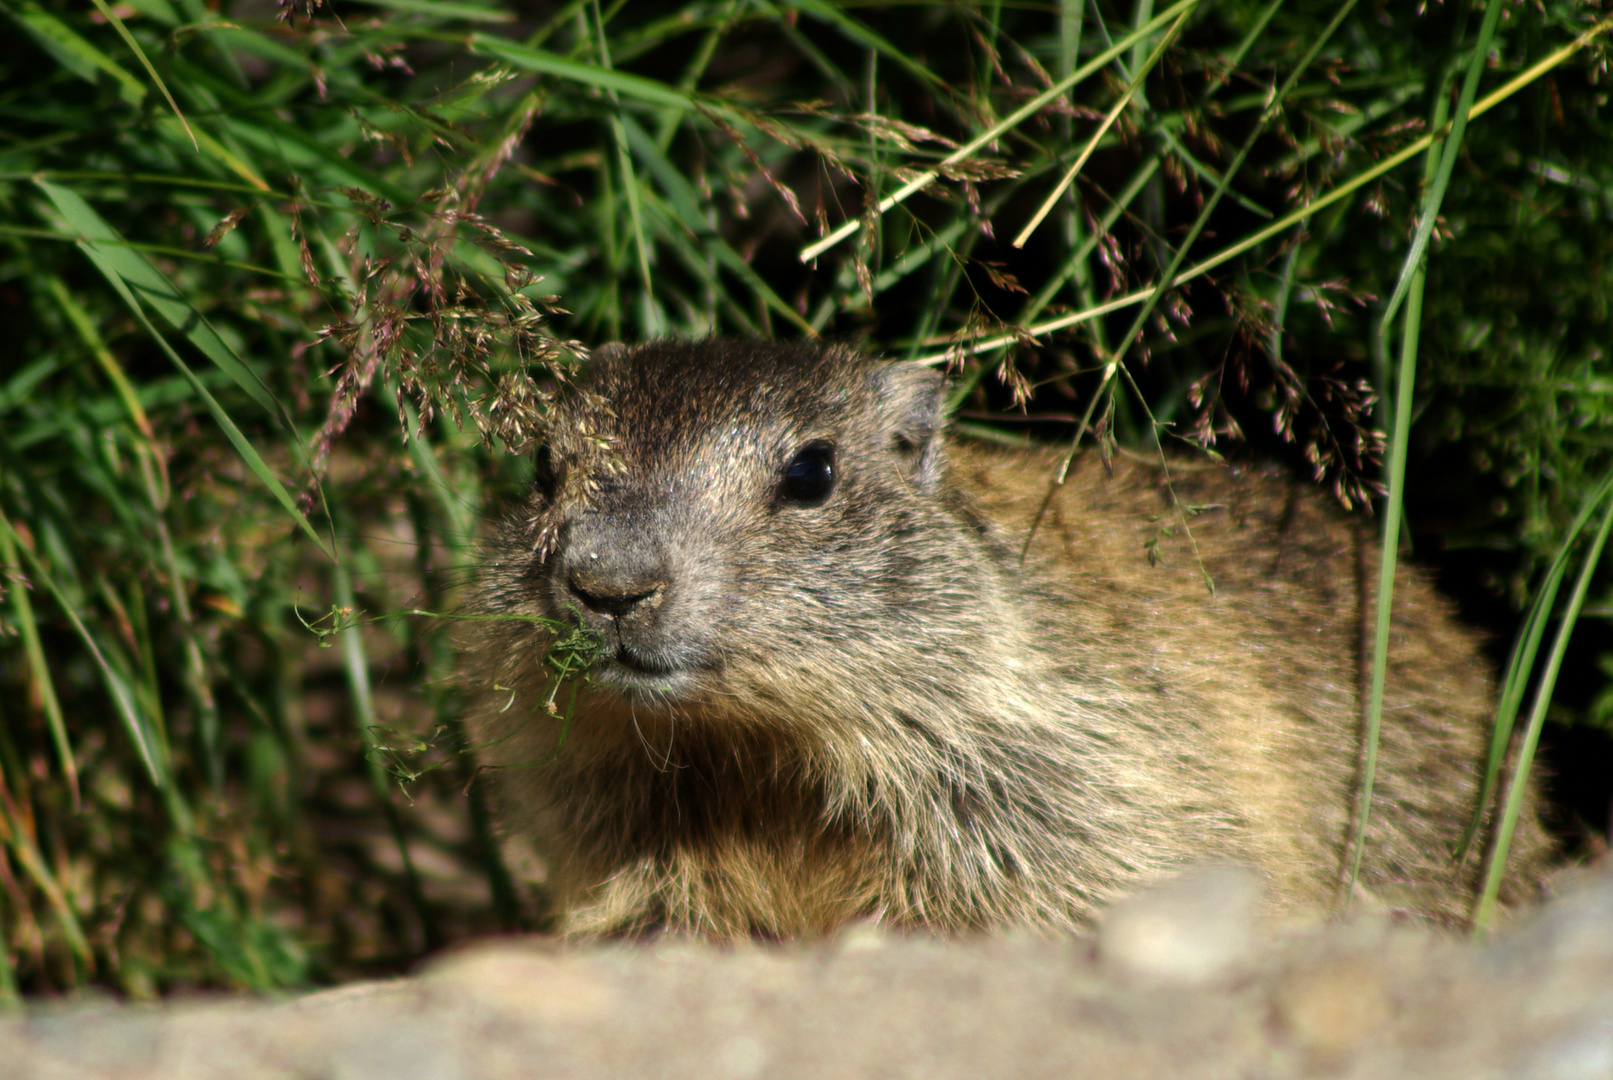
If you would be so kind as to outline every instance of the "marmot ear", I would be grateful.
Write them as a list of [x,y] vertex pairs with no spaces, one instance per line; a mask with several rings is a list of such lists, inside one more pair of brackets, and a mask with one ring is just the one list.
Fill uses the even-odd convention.
[[620,342],[607,342],[592,348],[589,353],[591,361],[610,363],[619,361],[626,357],[630,351],[628,346]]
[[909,479],[918,486],[930,486],[940,481],[942,470],[942,439],[944,399],[947,381],[942,374],[926,366],[909,362],[889,362],[874,369],[873,380],[877,395],[895,440],[897,450],[909,465]]

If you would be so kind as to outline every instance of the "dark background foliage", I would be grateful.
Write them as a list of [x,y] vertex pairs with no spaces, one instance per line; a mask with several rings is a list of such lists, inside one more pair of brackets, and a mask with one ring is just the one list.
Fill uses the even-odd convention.
[[[1429,192],[1421,154],[1161,296],[1132,336],[1141,301],[1047,334],[1026,330],[1153,286],[1181,252],[1183,272],[1359,177],[1443,123],[1481,31],[1483,4],[1338,2],[1202,0],[1148,65],[1174,18],[1163,5],[1106,3],[540,2],[173,0],[0,0],[0,493],[0,993],[57,993],[95,982],[137,997],[196,986],[284,987],[397,970],[448,939],[541,924],[542,912],[496,857],[460,729],[447,620],[474,569],[476,524],[519,488],[548,393],[589,343],[659,334],[824,335],[952,367],[960,425],[990,438],[1068,440],[1091,405],[1092,438],[1149,453],[1211,443],[1222,456],[1285,459],[1358,509],[1378,496],[1396,343],[1374,346]],[[1613,154],[1605,33],[1534,76],[1468,127],[1433,234],[1421,311],[1403,543],[1495,638],[1498,663],[1570,521],[1610,467],[1613,395],[1608,358]],[[1547,740],[1556,827],[1576,858],[1600,853],[1608,830],[1613,598],[1598,578],[1556,688]],[[1601,0],[1508,3],[1484,52],[1481,97],[1585,34],[1609,14]],[[951,153],[1163,13],[1168,18],[970,154]],[[1134,79],[1138,92],[1023,248],[1012,244]],[[932,167],[941,179],[876,216],[877,203]],[[864,227],[809,261],[800,252],[829,230],[859,219]]]

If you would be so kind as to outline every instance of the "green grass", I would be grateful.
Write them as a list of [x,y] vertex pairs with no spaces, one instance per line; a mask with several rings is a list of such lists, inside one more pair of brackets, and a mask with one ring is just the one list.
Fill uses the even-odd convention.
[[1595,565],[1606,530],[1613,401],[1608,365],[1613,152],[1607,105],[1608,14],[1600,3],[1381,5],[1285,3],[866,5],[758,0],[529,6],[411,0],[312,6],[178,0],[0,1],[0,306],[8,338],[0,373],[0,996],[107,985],[137,997],[196,986],[271,988],[398,970],[438,942],[533,922],[497,857],[463,742],[447,621],[410,612],[452,612],[474,566],[477,525],[518,487],[547,396],[589,343],[661,333],[840,337],[952,367],[969,421],[1019,407],[1044,420],[1013,425],[1044,439],[1197,444],[1289,460],[1351,503],[1379,506],[1392,561],[1405,545],[1444,559],[1480,609],[1529,611],[1503,693],[1487,797],[1517,806],[1499,763],[1526,695],[1535,694],[1519,742],[1527,760],[1546,721],[1607,725],[1613,709],[1598,627],[1613,605]]

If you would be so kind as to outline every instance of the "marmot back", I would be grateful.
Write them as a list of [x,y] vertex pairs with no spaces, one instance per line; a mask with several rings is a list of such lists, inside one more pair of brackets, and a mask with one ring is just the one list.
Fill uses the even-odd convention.
[[[540,851],[564,929],[574,933],[635,933],[667,928],[721,937],[823,933],[855,917],[944,930],[1009,925],[1080,927],[1107,898],[1188,862],[1235,861],[1261,868],[1279,905],[1324,910],[1340,901],[1355,797],[1376,544],[1317,491],[1276,474],[1184,463],[1168,482],[1160,468],[1116,460],[1112,477],[1091,455],[1080,457],[1021,560],[1056,454],[988,449],[951,440],[943,430],[943,379],[933,371],[816,344],[666,342],[600,351],[579,386],[556,402],[531,501],[500,527],[481,590],[484,611],[584,625],[604,647],[567,726],[548,700],[550,631],[522,619],[488,621],[471,648],[470,671],[493,691],[473,720],[507,828]],[[1378,776],[1360,886],[1385,905],[1455,922],[1467,915],[1478,865],[1450,860],[1476,802],[1493,689],[1475,640],[1417,574],[1399,575]],[[1531,808],[1514,841],[1509,889],[1522,896],[1537,882],[1548,846]]]

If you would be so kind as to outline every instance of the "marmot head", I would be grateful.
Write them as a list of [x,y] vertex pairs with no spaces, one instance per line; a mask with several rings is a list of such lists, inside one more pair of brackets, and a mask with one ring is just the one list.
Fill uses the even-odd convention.
[[935,526],[943,519],[942,376],[918,365],[870,360],[842,346],[759,342],[660,343],[599,349],[578,385],[562,393],[547,426],[528,511],[507,528],[504,573],[494,604],[585,625],[605,641],[593,680],[641,706],[671,708],[744,694],[753,701],[759,687],[830,673],[845,660],[849,642],[881,650],[923,647],[916,607],[947,606],[949,540]]

